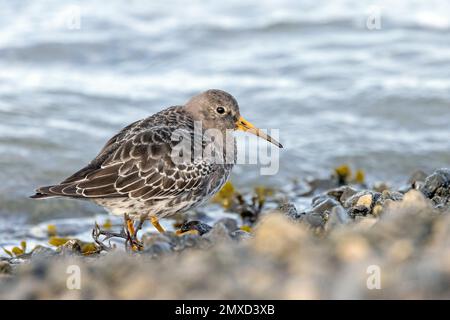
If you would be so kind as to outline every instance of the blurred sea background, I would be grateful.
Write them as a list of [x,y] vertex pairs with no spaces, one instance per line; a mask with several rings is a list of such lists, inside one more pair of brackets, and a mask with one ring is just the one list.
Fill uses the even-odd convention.
[[27,198],[37,186],[56,183],[88,163],[110,137],[127,124],[150,115],[167,106],[182,104],[191,96],[210,88],[220,88],[233,94],[240,103],[242,114],[259,127],[279,129],[281,142],[286,146],[279,154],[280,167],[277,176],[261,176],[258,166],[237,166],[231,180],[244,189],[256,184],[281,185],[294,178],[327,176],[332,168],[343,163],[365,170],[368,180],[402,184],[416,168],[428,172],[450,164],[450,2],[446,0],[420,0],[372,1],[366,0],[194,1],[10,1],[2,0],[0,8],[0,244],[8,244],[30,236],[30,227],[56,219],[68,225],[85,218],[89,226],[102,209],[84,202],[63,200],[33,201]]

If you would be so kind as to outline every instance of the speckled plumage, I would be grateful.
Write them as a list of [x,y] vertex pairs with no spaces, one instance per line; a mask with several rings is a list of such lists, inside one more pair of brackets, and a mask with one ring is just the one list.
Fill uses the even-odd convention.
[[[218,191],[228,179],[236,158],[236,147],[233,143],[234,162],[225,164],[215,163],[207,158],[193,158],[182,164],[172,161],[171,154],[179,141],[172,141],[172,134],[176,131],[186,137],[191,137],[194,133],[194,121],[202,119],[201,112],[207,112],[207,103],[201,99],[194,98],[184,106],[174,106],[161,111],[145,119],[132,123],[110,139],[91,163],[57,185],[39,188],[33,198],[44,198],[57,196],[91,200],[107,209],[114,214],[126,213],[136,219],[144,215],[154,216],[158,218],[165,217],[194,208],[208,199]],[[228,104],[232,110],[230,122],[236,122],[240,116],[237,103],[231,95],[219,90],[209,90],[210,94],[207,102],[216,101],[214,108],[221,104]],[[228,129],[225,125],[220,131]],[[194,106],[194,113],[189,109]],[[204,103],[203,107],[195,107]],[[203,142],[202,149],[207,146]],[[201,109],[200,113],[195,109]]]

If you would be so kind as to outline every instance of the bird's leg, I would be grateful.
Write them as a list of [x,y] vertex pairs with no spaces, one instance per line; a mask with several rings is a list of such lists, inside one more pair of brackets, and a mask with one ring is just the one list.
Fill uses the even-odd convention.
[[134,228],[134,223],[132,219],[130,219],[129,215],[125,213],[124,216],[124,226],[126,230],[125,232],[127,236],[126,246],[129,243],[132,250],[135,251],[140,251],[144,248],[143,247],[142,243],[137,239],[137,233],[141,228],[143,223],[139,222],[138,229]]
[[153,216],[152,215],[150,219],[152,224],[160,233],[165,233],[165,232],[164,228],[160,225],[157,217]]
[[142,229],[144,222],[145,224],[146,217],[142,215],[141,215],[138,223],[135,228],[135,230],[134,237],[137,238],[137,233]]
[[131,235],[135,235],[135,231],[134,224],[133,220],[131,220],[128,214],[124,214],[124,219],[127,232]]

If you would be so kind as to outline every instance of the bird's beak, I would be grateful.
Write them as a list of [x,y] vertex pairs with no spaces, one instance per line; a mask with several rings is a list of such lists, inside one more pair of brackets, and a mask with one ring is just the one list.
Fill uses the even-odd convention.
[[248,132],[255,134],[255,135],[264,139],[279,147],[279,148],[283,148],[283,146],[277,141],[268,135],[266,134],[261,130],[255,127],[254,125],[247,121],[242,117],[240,117],[238,121],[236,123],[236,129],[241,131]]

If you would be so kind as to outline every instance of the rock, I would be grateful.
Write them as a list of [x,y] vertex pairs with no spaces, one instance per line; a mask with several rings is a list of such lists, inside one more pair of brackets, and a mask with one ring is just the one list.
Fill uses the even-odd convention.
[[372,210],[372,214],[377,217],[381,215],[380,214],[383,212],[383,206],[379,204],[377,204],[377,206],[376,204]]
[[209,240],[213,243],[223,242],[226,241],[230,241],[231,239],[230,233],[228,229],[223,223],[219,222],[217,222],[214,226],[209,233],[208,233],[203,237]]
[[0,276],[3,275],[8,275],[12,273],[12,267],[9,262],[5,261],[0,261]]
[[362,196],[357,200],[356,206],[363,206],[367,208],[368,209],[370,209],[372,205],[373,199],[373,195],[371,194],[366,194]]
[[[224,225],[228,230],[229,232],[233,232],[239,229],[236,219],[230,218],[223,218],[219,220],[215,223],[220,223]],[[208,226],[210,228],[209,230],[209,232],[212,228]]]
[[[397,198],[393,196],[386,190],[383,198],[382,193],[376,192],[369,190],[364,190],[352,196],[344,202],[343,206],[347,209],[350,216],[352,217],[361,216],[365,216],[372,213],[373,208],[378,204],[382,206],[388,197],[390,201]],[[380,213],[379,208],[377,208],[377,213]]]
[[344,238],[337,243],[336,252],[339,259],[345,262],[353,262],[361,260],[365,258],[369,253],[370,247],[366,239],[361,236],[354,235]]
[[82,245],[83,245],[81,241],[77,239],[70,239],[72,240],[68,240],[63,246],[58,247],[57,252],[58,252],[63,255],[82,255]]
[[[370,191],[372,190],[364,190],[355,194],[346,200],[343,204],[344,208],[348,209],[354,207],[358,205],[362,205],[363,201],[365,203],[370,199],[371,205],[373,201],[378,199],[381,195],[381,193]],[[361,197],[364,200],[360,200]],[[364,207],[368,207],[365,204]]]
[[288,217],[295,220],[301,219],[302,215],[300,212],[299,214],[294,204],[289,202],[284,202],[282,203],[281,203],[278,209],[279,211],[283,213]]
[[431,206],[429,202],[425,198],[424,194],[419,191],[415,190],[411,190],[405,194],[402,201],[392,201],[386,206],[386,210],[390,213],[397,212],[408,212],[412,211],[414,212],[429,209]]
[[167,232],[163,234],[159,233],[145,233],[142,237],[141,241],[143,242],[144,248],[147,247],[151,246],[156,243],[165,243],[172,244],[177,237],[178,236],[173,233],[171,233]]
[[50,248],[44,246],[38,245],[32,250],[31,254],[31,258],[34,259],[46,258],[54,256],[58,254],[56,251]]
[[337,206],[341,206],[340,202],[336,200],[332,197],[326,194],[323,194],[316,197],[312,200],[312,206],[313,206],[311,210],[303,213],[304,219],[311,227],[316,228],[323,228],[326,224],[329,219],[331,211]]
[[450,169],[438,169],[431,175],[427,177],[425,181],[423,186],[421,186],[420,190],[427,198],[431,199],[434,205],[438,207],[445,207],[449,204],[450,200]]
[[340,205],[333,207],[333,208],[331,212],[330,217],[336,217],[338,222],[342,224],[346,224],[350,222],[350,217],[346,210]]
[[187,234],[184,234],[180,235],[173,235],[172,240],[172,249],[177,252],[184,250],[188,248],[206,248],[210,246],[210,241],[204,237],[199,236],[201,235]]
[[[393,191],[376,192],[369,190],[353,194],[343,201],[348,207],[341,204],[343,194],[351,189],[343,187],[314,198],[313,206],[295,222],[290,216],[296,216],[295,206],[286,205],[283,213],[275,209],[271,215],[265,209],[250,233],[237,229],[236,219],[221,219],[205,235],[193,234],[177,235],[170,231],[163,234],[143,234],[144,248],[143,255],[117,250],[108,251],[94,259],[79,255],[61,256],[45,259],[28,260],[1,258],[0,269],[12,270],[14,276],[0,283],[0,299],[258,299],[292,299],[304,297],[322,299],[399,299],[424,298],[443,299],[450,296],[450,287],[445,283],[450,274],[450,214],[443,214],[431,206],[434,200],[442,203],[446,196],[435,193],[431,201],[419,190],[412,190],[404,194]],[[67,290],[68,265],[81,268],[81,290]],[[368,279],[373,279],[377,269],[381,274],[381,290],[367,290]],[[355,208],[372,211],[367,216],[355,215],[352,220],[347,211]],[[78,252],[77,241],[64,249]],[[48,251],[41,247],[33,254],[45,256]],[[323,233],[310,227],[326,227]],[[309,205],[309,198],[305,202],[300,205]],[[178,254],[182,250],[190,251]]]
[[266,215],[255,228],[255,235],[250,244],[259,252],[277,257],[289,258],[292,254],[293,250],[299,246],[302,241],[308,234],[305,227],[302,227],[302,224],[293,224],[288,218],[278,214]]
[[199,221],[190,221],[185,223],[180,227],[180,231],[182,232],[186,232],[194,230],[198,231],[200,235],[202,235],[208,233],[212,228],[212,227],[206,224]]
[[252,236],[250,233],[243,230],[238,230],[234,231],[230,234],[233,239],[239,241],[247,240],[252,238]]
[[431,175],[426,178],[425,183],[421,189],[421,190],[427,197],[431,199],[436,195],[443,196],[447,196],[450,192],[449,187],[450,189],[450,169],[438,169]]
[[167,254],[172,252],[172,247],[169,242],[157,241],[155,242],[149,246],[144,247],[144,249],[142,253],[150,256],[153,258],[159,257],[163,255],[163,254]]
[[340,205],[341,204],[337,201],[331,198],[328,198],[319,203],[315,202],[317,203],[313,206],[312,211],[313,213],[322,214],[326,213],[331,211],[333,207]]
[[385,200],[388,199],[395,201],[400,201],[403,199],[404,195],[405,194],[399,193],[401,192],[391,191],[386,190],[382,192],[382,197],[380,198]]
[[306,214],[306,220],[310,225],[311,227],[316,228],[323,228],[328,220],[329,218],[329,211],[324,211],[326,212],[320,213],[311,212]]
[[319,204],[329,199],[334,199],[326,194],[320,194],[312,198],[311,205],[312,207],[316,207]]
[[332,197],[337,200],[342,204],[349,198],[357,193],[357,190],[349,186],[345,185],[338,188],[333,189],[329,190],[326,194]]

